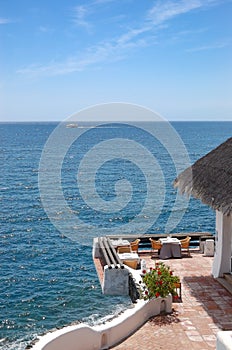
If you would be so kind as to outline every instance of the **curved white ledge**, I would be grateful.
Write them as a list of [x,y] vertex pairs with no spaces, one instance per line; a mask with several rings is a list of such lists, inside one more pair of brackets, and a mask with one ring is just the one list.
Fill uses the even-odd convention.
[[172,296],[170,295],[165,298],[150,299],[149,301],[139,300],[132,309],[127,310],[117,317],[107,323],[91,327],[85,324],[81,324],[64,327],[64,328],[47,334],[39,338],[39,339],[31,349],[33,350],[101,350],[110,348],[123,341],[132,334],[150,318],[159,314],[162,312],[171,313],[172,311]]

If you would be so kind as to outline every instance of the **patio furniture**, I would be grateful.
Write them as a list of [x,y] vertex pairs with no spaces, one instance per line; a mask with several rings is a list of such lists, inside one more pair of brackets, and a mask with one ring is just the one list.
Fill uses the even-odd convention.
[[173,298],[173,302],[176,301],[182,301],[181,290],[181,282],[176,282],[175,285],[175,291],[177,294],[177,298]]
[[136,240],[130,243],[131,251],[134,252],[138,252],[139,242],[140,244],[140,239],[136,239]]
[[118,256],[122,263],[127,265],[128,267],[130,264],[130,267],[135,268],[135,265],[137,269],[137,267],[140,263],[140,258],[138,254],[134,252],[127,252],[123,253],[118,253]]
[[123,264],[126,265],[131,268],[136,270],[138,265],[138,261],[136,260],[123,260]]
[[187,251],[188,256],[190,256],[189,246],[191,238],[192,237],[187,236],[187,237],[181,240],[180,239],[181,248],[181,252],[183,251]]
[[130,247],[130,243],[129,241],[125,239],[120,238],[118,239],[110,239],[111,243],[117,251],[118,247],[122,247],[126,246]]
[[160,250],[159,257],[160,259],[164,260],[170,258],[181,258],[181,245],[180,240],[179,240],[176,238],[166,237],[168,238],[162,238],[160,239],[162,246]]
[[156,251],[157,251],[157,253],[158,255],[162,246],[161,241],[159,240],[155,240],[151,238],[149,238],[150,242],[151,242],[152,252],[152,253]]
[[118,246],[117,253],[121,254],[124,253],[131,253],[131,247],[129,246],[120,246],[119,248]]

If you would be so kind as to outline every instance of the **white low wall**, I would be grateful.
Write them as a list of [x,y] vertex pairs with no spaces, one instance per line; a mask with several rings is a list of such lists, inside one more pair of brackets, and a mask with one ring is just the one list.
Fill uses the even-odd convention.
[[232,350],[232,331],[219,331],[217,335],[217,345],[216,349],[219,350]]
[[[104,275],[103,280],[102,282],[100,277],[98,269],[95,270],[97,271],[103,294],[110,295],[120,295],[120,296],[124,295],[128,295],[129,287],[129,273],[127,268],[121,269],[119,265],[116,266],[112,265],[110,269],[106,264],[104,267]],[[97,236],[93,241],[93,246],[92,253],[93,259],[101,257],[100,249],[98,241],[98,240]]]
[[40,338],[32,348],[34,350],[98,350],[107,349],[119,343],[135,332],[140,327],[150,318],[159,314],[163,311],[170,314],[172,311],[172,296],[170,295],[166,298],[161,298],[153,299],[149,301],[139,300],[132,309],[127,310],[119,316],[110,321],[105,324],[99,325],[93,327],[83,324],[69,326],[51,333],[48,333]]
[[126,268],[122,269],[118,266],[118,268],[113,267],[109,270],[108,266],[104,266],[104,276],[102,286],[102,290],[103,294],[110,295],[128,295],[129,287],[129,269]]

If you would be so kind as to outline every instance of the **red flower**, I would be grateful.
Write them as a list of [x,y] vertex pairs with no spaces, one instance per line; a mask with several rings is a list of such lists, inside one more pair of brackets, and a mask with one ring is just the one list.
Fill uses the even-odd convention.
[[[141,273],[144,286],[141,286],[141,293],[143,296],[144,300],[148,300],[148,299],[161,297],[165,298],[169,293],[176,295],[175,288],[175,283],[180,279],[176,276],[174,276],[174,272],[170,270],[170,267],[165,265],[165,264],[160,262],[153,265],[153,268],[149,267],[143,270],[143,274]],[[173,300],[180,298],[178,297],[174,297],[173,295]]]
[[143,270],[142,273],[145,274],[146,274],[146,270]]

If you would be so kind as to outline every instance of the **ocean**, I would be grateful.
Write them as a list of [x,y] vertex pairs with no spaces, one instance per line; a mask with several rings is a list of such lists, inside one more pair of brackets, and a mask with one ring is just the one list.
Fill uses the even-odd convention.
[[[173,160],[160,142],[154,144],[154,140],[145,133],[139,134],[139,128],[117,126],[113,124],[104,125],[100,128],[86,125],[76,141],[75,134],[79,128],[65,128],[65,136],[68,140],[70,134],[75,139],[65,151],[65,155],[61,157],[62,164],[59,174],[61,181],[55,177],[60,163],[54,161],[65,140],[60,139],[57,149],[49,154],[49,159],[44,149],[48,138],[57,127],[58,123],[0,123],[0,162],[1,166],[0,185],[0,329],[0,348],[5,350],[14,349],[23,349],[38,335],[45,333],[49,330],[65,326],[74,322],[85,322],[89,324],[101,323],[114,316],[132,304],[128,297],[103,296],[92,259],[92,238],[107,233],[163,233],[170,227],[170,232],[187,232],[204,231],[215,233],[215,213],[199,201],[191,198],[187,205],[180,201],[175,205],[176,191],[172,184],[176,176],[176,164],[182,160]],[[232,122],[174,122],[170,124],[175,129],[186,148],[190,163],[192,163],[224,141],[232,135]],[[97,148],[90,158],[89,163],[84,163],[85,155],[99,143],[117,137],[118,149],[110,160],[109,146],[106,142],[104,150]],[[137,149],[133,144],[134,155],[120,143],[123,138],[134,140],[143,146]],[[138,153],[146,148],[156,160],[142,161]],[[86,178],[85,171],[99,166],[99,171]],[[53,189],[60,185],[62,192],[55,195]],[[152,178],[154,166],[158,175]],[[83,170],[79,172],[78,165],[83,165]],[[82,188],[78,183],[77,178],[82,180]],[[147,195],[150,190],[155,192],[152,196]],[[173,213],[168,227],[167,221]],[[59,209],[61,202],[66,205]],[[93,189],[93,178],[96,183]]]

